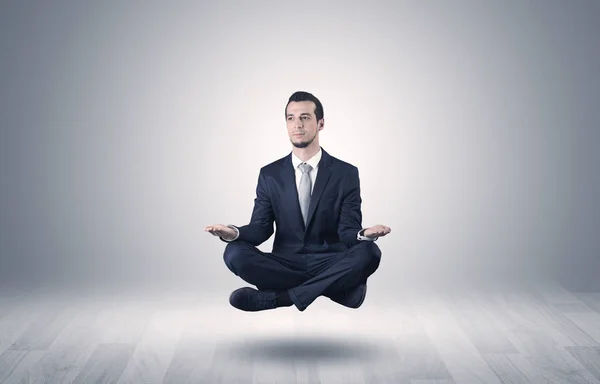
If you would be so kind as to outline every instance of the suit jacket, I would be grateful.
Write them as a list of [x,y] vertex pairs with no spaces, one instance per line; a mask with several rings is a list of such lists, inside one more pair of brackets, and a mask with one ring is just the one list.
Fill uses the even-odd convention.
[[303,220],[300,208],[294,170],[292,163],[292,153],[261,168],[259,174],[253,210],[249,224],[235,227],[240,231],[237,239],[258,246],[275,234],[273,253],[322,253],[343,251],[359,243],[357,235],[362,228],[362,220],[360,186],[358,167],[333,157],[323,150],[308,212],[306,227]]

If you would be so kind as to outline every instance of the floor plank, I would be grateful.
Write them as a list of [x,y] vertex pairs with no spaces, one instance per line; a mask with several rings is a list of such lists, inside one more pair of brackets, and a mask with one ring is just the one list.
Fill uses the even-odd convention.
[[154,383],[162,382],[171,361],[190,312],[192,298],[188,296],[182,297],[175,293],[173,297],[166,299],[153,314],[136,346],[135,350],[124,371],[120,377],[118,383],[123,384]]
[[[297,384],[319,384],[321,383],[318,369],[316,364],[314,363],[303,361],[296,361],[293,363],[294,367],[295,378]],[[269,373],[267,372],[263,373],[263,376],[265,376]],[[284,377],[283,375],[283,379],[285,379],[287,375],[287,371]]]
[[47,384],[70,383],[74,380],[96,348],[100,339],[101,331],[98,326],[99,315],[102,310],[102,304],[96,304],[81,301],[74,304],[76,308],[76,314],[73,321],[58,336],[43,356],[32,368],[30,383],[42,383]]
[[5,383],[6,381],[13,373],[18,366],[25,358],[30,351],[24,350],[11,350],[9,349],[0,355],[0,383]]
[[536,294],[523,293],[522,295],[526,302],[526,309],[531,310],[531,318],[538,320],[540,325],[555,337],[556,340],[560,342],[563,347],[572,346],[577,346],[596,347],[600,345],[596,340],[571,321],[560,311],[547,304]]
[[101,384],[113,384],[117,383],[133,352],[134,346],[128,343],[104,343],[98,345],[83,368],[75,378],[73,384],[86,384],[90,383]]
[[188,319],[173,353],[173,357],[166,371],[163,382],[171,384],[188,383],[210,383],[213,378],[215,369],[219,369],[218,365],[223,354],[217,354],[217,349],[221,344],[230,343],[232,338],[243,330],[243,323],[238,321],[233,315],[235,311],[227,304],[227,295],[199,295],[194,301],[188,315]]
[[565,317],[567,318],[574,324],[597,342],[600,342],[600,314],[596,312],[591,311],[589,312],[583,312],[565,313]]
[[0,354],[9,349],[31,326],[36,320],[40,318],[40,313],[49,305],[43,301],[34,297],[27,297],[29,298],[14,303],[14,309],[10,310],[7,314],[0,319]]
[[549,382],[544,376],[543,372],[535,367],[525,358],[519,354],[486,354],[484,357],[488,364],[496,373],[503,383],[508,384],[549,383]]
[[491,320],[477,305],[469,296],[461,293],[448,293],[441,296],[462,330],[467,336],[470,341],[481,354],[507,354],[518,353],[517,349],[503,333],[501,333]]
[[550,281],[546,281],[537,283],[532,287],[535,292],[540,296],[548,303],[552,305],[568,305],[577,306],[584,303],[573,293],[566,289],[562,286],[556,282]]
[[426,290],[385,296],[370,295],[368,303],[357,310],[345,308],[325,298],[318,298],[308,312],[298,312],[294,307],[255,313],[240,312],[228,305],[227,296],[176,290],[143,295],[67,298],[60,296],[22,294],[19,301],[0,295],[4,315],[0,319],[0,383],[208,383],[245,383],[370,384],[374,383],[427,384],[484,382],[489,383],[600,383],[600,314],[595,310],[600,296],[593,293],[573,293],[550,284],[516,289],[474,290],[463,292]]
[[65,302],[58,300],[48,303],[47,307],[36,316],[36,318],[23,333],[19,338],[14,341],[10,348],[14,350],[47,350],[59,335],[68,325],[74,318],[74,307],[72,303]]
[[575,293],[576,296],[590,308],[597,312],[598,313],[600,313],[600,292],[593,292],[589,293]]
[[[305,368],[302,364],[298,368],[296,363],[303,363],[299,360],[294,359],[293,352],[291,354],[283,353],[283,351],[293,351],[295,339],[294,315],[298,315],[293,308],[282,308],[270,313],[257,313],[253,316],[243,316],[246,320],[245,326],[253,330],[253,334],[245,348],[243,358],[252,364],[252,383],[257,384],[263,384],[281,382],[295,382],[298,375],[297,370]],[[310,364],[314,373],[318,374],[315,363],[304,362]]]
[[14,366],[10,368],[10,373],[2,382],[7,384],[14,383],[30,383],[34,382],[36,378],[33,368],[43,356],[46,352],[42,350],[27,350],[23,358]]
[[600,384],[578,361],[568,354],[561,343],[565,337],[556,337],[556,331],[540,325],[540,318],[534,309],[526,307],[531,301],[524,298],[524,294],[517,292],[504,292],[500,293],[473,293],[472,296],[495,323],[498,328],[502,330],[533,368],[543,372],[543,378],[553,383],[571,383],[576,384],[591,383]]
[[380,319],[376,324],[380,331],[377,335],[384,340],[388,340],[392,343],[391,348],[387,349],[386,358],[380,358],[378,363],[373,363],[365,370],[365,383],[380,382],[385,383],[390,382],[409,383],[413,380],[421,379],[428,380],[452,380],[452,376],[438,350],[434,345],[415,309],[410,304],[411,300],[401,297],[393,299],[380,299],[376,301],[378,305],[372,316]]
[[156,303],[152,302],[144,301],[133,303],[129,300],[123,300],[110,303],[100,316],[99,320],[102,331],[101,343],[112,344],[127,344],[136,345],[142,336],[149,322],[156,310]]
[[501,380],[489,366],[475,346],[471,342],[460,326],[450,310],[439,295],[430,295],[421,300],[414,300],[412,304],[427,334],[440,354],[452,377],[456,383],[488,383],[501,384]]
[[600,348],[594,347],[591,348],[587,347],[567,347],[567,351],[589,371],[594,377],[600,381]]

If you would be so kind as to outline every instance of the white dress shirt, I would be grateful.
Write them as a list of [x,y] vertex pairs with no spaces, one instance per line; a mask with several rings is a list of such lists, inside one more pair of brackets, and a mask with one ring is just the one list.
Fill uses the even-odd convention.
[[318,171],[318,165],[321,159],[322,155],[322,150],[319,148],[319,152],[310,159],[304,162],[292,153],[292,162],[295,172],[295,177],[297,190],[299,189],[302,172],[299,167],[302,163],[306,163],[312,166],[312,168],[309,173],[309,175],[311,182],[311,196],[314,189],[314,187]]
[[[318,149],[320,150],[311,158],[305,162],[304,162],[293,153],[292,154],[292,162],[295,172],[295,179],[297,188],[299,188],[302,172],[299,167],[299,164],[306,163],[312,166],[312,168],[309,172],[309,176],[311,180],[311,195],[314,187],[318,171],[318,165],[321,159],[322,155],[322,149]],[[371,238],[363,236],[359,233],[363,231],[362,228],[357,234],[357,239],[361,241],[374,241],[378,238]],[[234,241],[239,235],[239,231],[235,226],[231,225],[226,225],[236,231],[236,237],[229,241]]]

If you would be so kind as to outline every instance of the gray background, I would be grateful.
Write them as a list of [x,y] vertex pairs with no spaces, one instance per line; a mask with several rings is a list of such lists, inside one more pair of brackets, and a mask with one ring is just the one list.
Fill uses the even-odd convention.
[[[288,96],[297,89],[313,92],[324,104],[326,122],[320,144],[331,154],[360,167],[365,226],[382,223],[392,227],[392,234],[379,240],[384,259],[372,283],[384,290],[397,284],[439,280],[480,282],[495,277],[542,278],[555,276],[571,284],[592,285],[599,267],[600,233],[599,123],[600,119],[600,3],[596,1],[328,1],[149,2],[133,1],[19,1],[3,1],[0,7],[0,213],[0,277],[9,284],[84,286],[190,284],[206,289],[235,288],[244,284],[228,271],[222,261],[223,242],[202,231],[205,225],[217,223],[246,224],[250,218],[259,168],[291,151],[282,114]],[[272,238],[260,248],[270,250]]]

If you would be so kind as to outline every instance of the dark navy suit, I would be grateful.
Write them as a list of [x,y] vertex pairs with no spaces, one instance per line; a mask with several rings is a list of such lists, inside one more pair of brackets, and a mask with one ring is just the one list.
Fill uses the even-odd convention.
[[[320,295],[331,296],[353,288],[362,283],[378,268],[381,255],[379,248],[373,241],[359,240],[357,235],[362,228],[360,181],[357,167],[331,156],[323,148],[305,226],[300,209],[294,171],[290,154],[261,168],[259,174],[255,201],[250,223],[243,226],[237,226],[238,238],[228,243],[224,253],[225,262],[229,269],[244,280],[262,290],[287,290],[295,306],[302,311]],[[256,248],[275,233],[272,253],[263,252]]]

